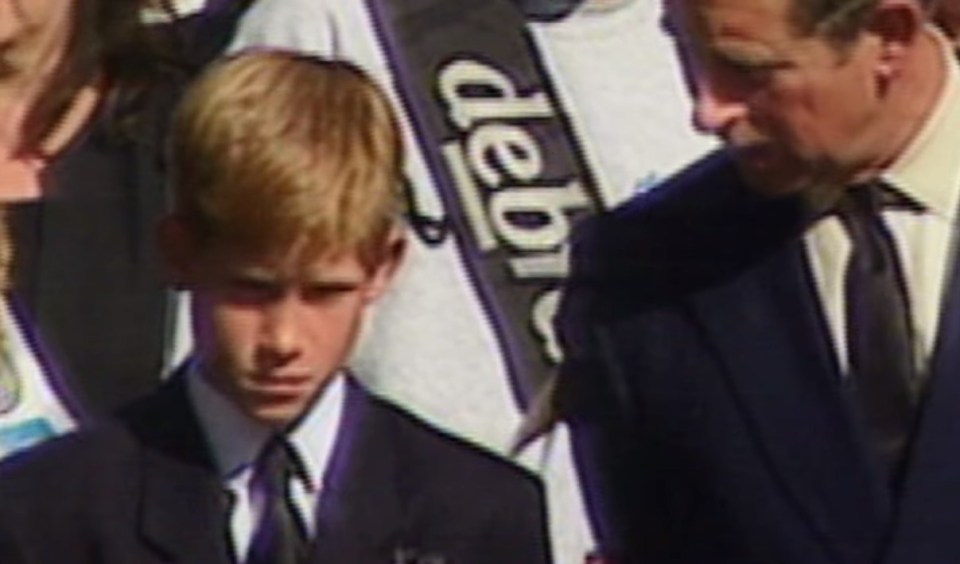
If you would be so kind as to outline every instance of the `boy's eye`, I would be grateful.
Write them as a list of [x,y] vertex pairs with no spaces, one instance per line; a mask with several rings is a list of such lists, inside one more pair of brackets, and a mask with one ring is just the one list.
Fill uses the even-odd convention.
[[282,292],[278,285],[266,280],[239,278],[230,281],[227,286],[228,297],[233,301],[244,303],[257,303],[270,300],[278,296]]
[[331,283],[316,284],[306,287],[303,291],[303,300],[310,302],[321,302],[331,300],[357,290],[358,285],[351,282],[337,282]]

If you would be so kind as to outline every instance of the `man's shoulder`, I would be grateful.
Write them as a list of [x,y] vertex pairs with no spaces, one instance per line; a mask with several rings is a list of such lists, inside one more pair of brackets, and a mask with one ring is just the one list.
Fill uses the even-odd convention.
[[724,151],[718,150],[703,157],[648,191],[641,193],[611,209],[588,218],[579,225],[574,235],[574,244],[588,244],[623,253],[636,249],[632,244],[639,240],[687,239],[702,222],[717,223],[725,220],[743,206],[745,191],[741,178],[733,162]]
[[803,208],[798,198],[768,198],[748,189],[731,157],[722,149],[706,156],[652,190],[583,222],[574,233],[572,268],[569,286],[575,289],[586,288],[619,301],[637,298],[645,303],[652,299],[670,299],[712,284],[737,273],[795,238],[802,226]]
[[716,205],[737,205],[739,197],[744,191],[745,185],[737,167],[728,151],[722,148],[708,153],[691,162],[677,172],[646,190],[638,193],[604,213],[596,215],[596,219],[601,222],[620,222],[631,221],[638,218],[655,217],[661,214],[681,210],[695,210],[702,209],[706,211]]
[[579,223],[572,237],[571,274],[567,284],[568,291],[581,296],[579,290],[586,289],[598,297],[612,298],[618,301],[638,299],[645,301],[652,296],[672,295],[683,290],[676,283],[695,284],[718,255],[735,246],[727,243],[736,231],[744,188],[734,165],[725,153],[718,151],[704,157],[649,191],[638,195],[614,208],[597,214]]

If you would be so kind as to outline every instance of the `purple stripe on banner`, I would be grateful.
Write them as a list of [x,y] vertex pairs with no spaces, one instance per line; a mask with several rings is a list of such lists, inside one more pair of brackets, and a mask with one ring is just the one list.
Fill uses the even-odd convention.
[[399,90],[463,250],[464,258],[495,327],[510,370],[514,392],[522,406],[557,364],[560,355],[552,327],[562,281],[567,273],[567,243],[571,228],[577,219],[600,208],[600,198],[542,68],[524,24],[523,15],[507,0],[368,0],[380,36],[393,68]]

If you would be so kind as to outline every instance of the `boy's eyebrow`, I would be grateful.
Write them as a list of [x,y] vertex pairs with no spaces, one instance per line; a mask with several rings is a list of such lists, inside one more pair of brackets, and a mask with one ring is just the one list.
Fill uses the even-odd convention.
[[322,269],[308,270],[299,275],[290,275],[270,268],[250,266],[237,268],[230,274],[229,278],[240,281],[247,281],[270,284],[281,284],[298,279],[307,285],[329,287],[350,287],[355,286],[363,282],[363,277],[351,273],[341,274]]
[[230,269],[228,275],[230,279],[266,282],[277,282],[285,278],[273,269],[256,267],[246,267],[243,266]]
[[363,282],[362,277],[354,275],[339,275],[326,272],[308,273],[304,277],[304,282],[313,286],[354,286]]

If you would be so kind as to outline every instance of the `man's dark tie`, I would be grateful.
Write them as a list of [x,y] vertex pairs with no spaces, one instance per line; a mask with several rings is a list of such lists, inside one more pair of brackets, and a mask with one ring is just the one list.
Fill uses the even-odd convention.
[[850,386],[858,403],[875,450],[889,471],[889,475],[894,485],[899,478],[903,455],[911,436],[918,394],[914,392],[919,384],[915,359],[915,339],[900,261],[892,237],[881,216],[882,187],[878,184],[850,188],[838,207],[838,214],[851,239],[852,251],[846,274],[845,293]]
[[284,436],[277,436],[267,442],[255,464],[253,480],[254,485],[263,495],[263,513],[256,529],[248,558],[245,564],[299,564],[304,562],[307,542],[304,527],[293,506],[289,490],[291,478],[299,474],[300,468],[296,454]]

